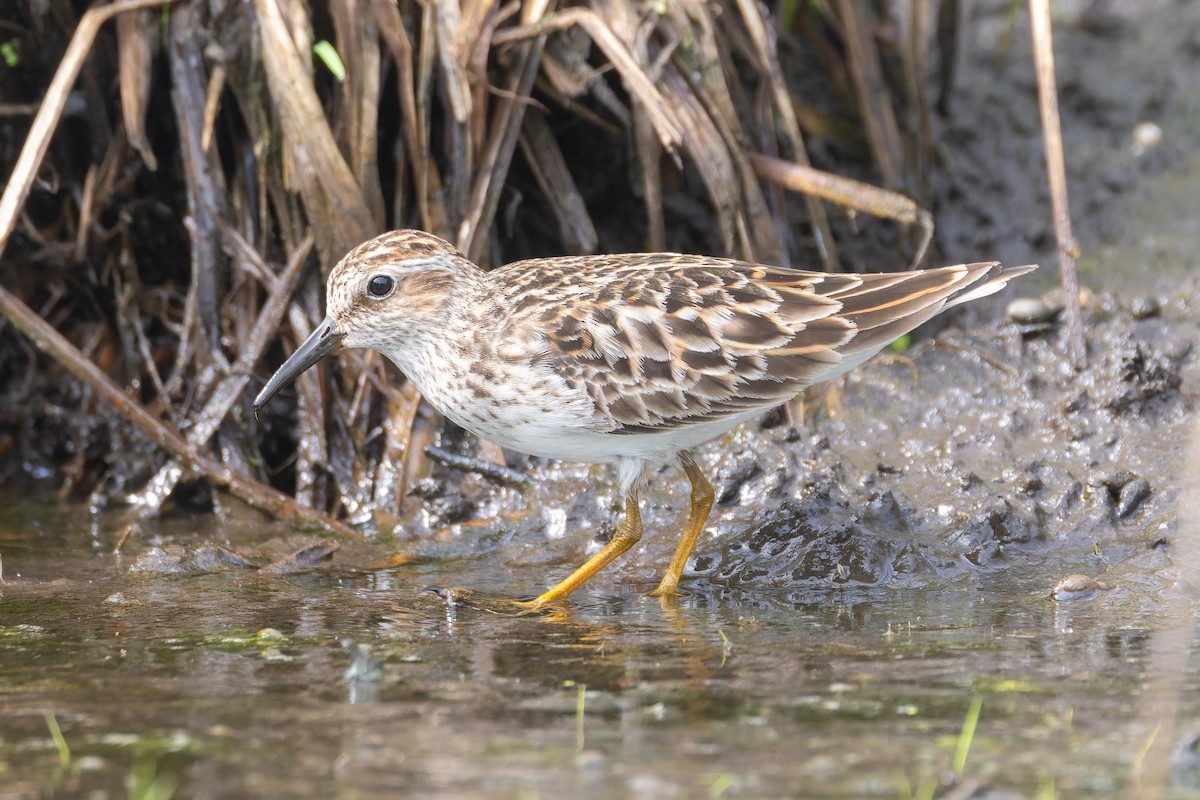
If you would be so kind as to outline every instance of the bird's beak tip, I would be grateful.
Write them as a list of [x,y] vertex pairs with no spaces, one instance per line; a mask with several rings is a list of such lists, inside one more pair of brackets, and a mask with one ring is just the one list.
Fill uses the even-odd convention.
[[326,356],[338,352],[341,348],[342,334],[337,331],[334,323],[330,318],[326,318],[279,368],[254,400],[252,408],[256,418],[262,410],[276,393],[303,372]]

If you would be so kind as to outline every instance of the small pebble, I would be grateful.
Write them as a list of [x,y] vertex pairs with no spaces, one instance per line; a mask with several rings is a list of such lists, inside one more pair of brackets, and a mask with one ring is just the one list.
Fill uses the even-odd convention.
[[1129,470],[1117,470],[1112,472],[1105,472],[1097,471],[1090,473],[1087,479],[1087,485],[1094,487],[1105,487],[1115,494],[1126,485],[1139,477]]
[[[1056,314],[1061,312],[1065,305],[1062,287],[1055,287],[1044,293],[1041,298],[1041,302]],[[1078,301],[1081,309],[1088,309],[1097,304],[1097,297],[1091,289],[1085,286],[1081,286],[1078,291]]]
[[1115,511],[1118,518],[1123,519],[1134,515],[1151,493],[1149,482],[1142,478],[1134,478],[1126,483],[1120,488],[1117,499]]
[[1018,491],[1026,493],[1035,493],[1047,487],[1040,477],[1031,473],[1026,473],[1013,482]]
[[1138,297],[1133,299],[1130,305],[1130,312],[1133,317],[1140,320],[1157,316],[1161,310],[1161,306],[1157,299],[1150,297]]
[[1062,602],[1086,600],[1095,597],[1098,592],[1112,589],[1110,585],[1094,579],[1084,574],[1071,574],[1059,580],[1052,591],[1051,595],[1054,600]]
[[602,772],[606,763],[605,755],[602,751],[593,749],[586,749],[577,754],[575,760],[575,765],[578,770],[589,772]]
[[1155,122],[1143,121],[1135,125],[1131,133],[1130,152],[1136,157],[1140,157],[1160,145],[1163,139],[1163,131]]
[[1052,307],[1039,298],[1024,297],[1015,299],[1009,303],[1006,309],[1006,315],[1009,320],[1019,323],[1030,324],[1048,322],[1057,316],[1061,309]]

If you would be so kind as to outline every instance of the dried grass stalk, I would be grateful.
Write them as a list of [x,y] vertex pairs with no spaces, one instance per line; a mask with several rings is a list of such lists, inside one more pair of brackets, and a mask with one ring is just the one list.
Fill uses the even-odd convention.
[[149,10],[138,10],[119,16],[116,20],[121,104],[126,134],[130,143],[137,151],[148,169],[157,171],[157,160],[147,140],[145,130],[145,116],[148,105],[153,56],[157,47],[158,38],[154,15]]

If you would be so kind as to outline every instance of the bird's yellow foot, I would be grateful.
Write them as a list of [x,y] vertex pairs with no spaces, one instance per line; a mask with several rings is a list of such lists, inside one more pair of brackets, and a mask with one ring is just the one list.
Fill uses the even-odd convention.
[[562,603],[540,597],[530,600],[516,600],[495,597],[464,587],[431,587],[430,590],[442,597],[450,604],[471,608],[502,616],[521,617],[561,610],[566,606]]
[[665,579],[657,588],[647,594],[647,596],[661,598],[673,598],[677,596],[677,583],[668,583]]
[[661,588],[648,593],[647,597],[653,597],[657,599],[661,610],[666,611],[676,611],[679,607],[679,595],[674,591],[666,592],[662,591]]

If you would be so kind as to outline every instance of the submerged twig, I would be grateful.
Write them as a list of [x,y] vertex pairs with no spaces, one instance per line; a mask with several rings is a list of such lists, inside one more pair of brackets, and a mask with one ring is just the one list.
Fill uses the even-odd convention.
[[516,470],[477,458],[455,454],[442,448],[430,445],[423,450],[430,459],[453,469],[465,472],[475,473],[502,485],[522,488],[530,484],[530,477]]

